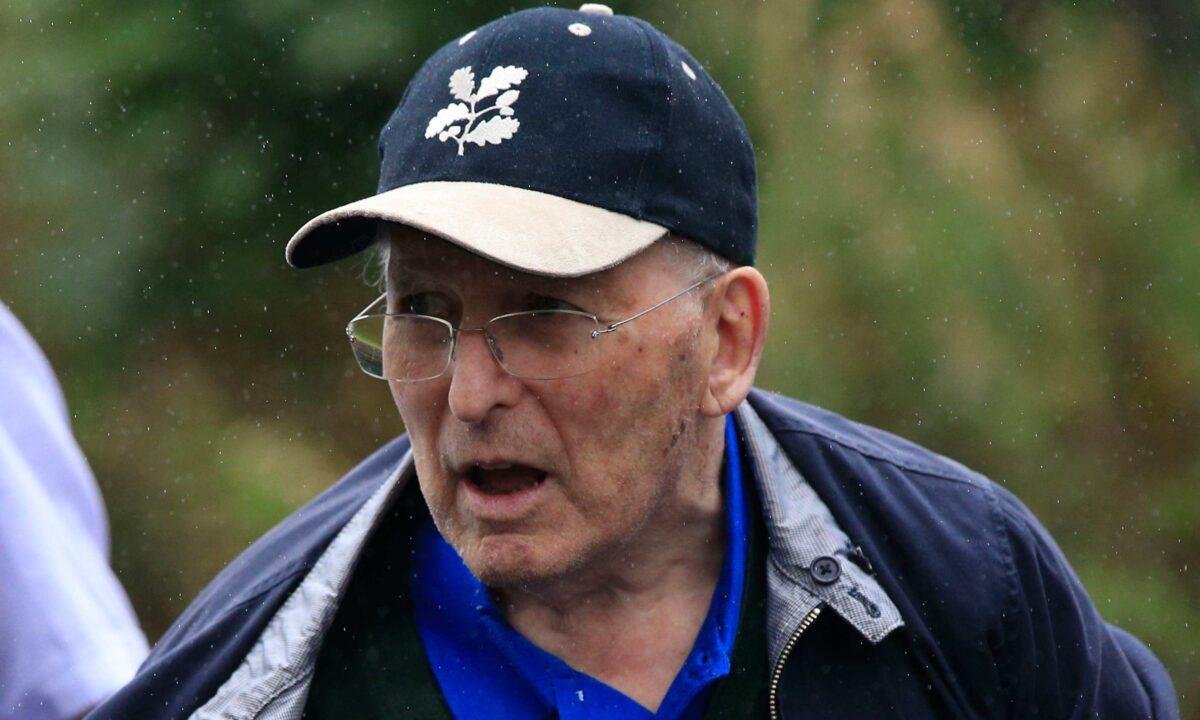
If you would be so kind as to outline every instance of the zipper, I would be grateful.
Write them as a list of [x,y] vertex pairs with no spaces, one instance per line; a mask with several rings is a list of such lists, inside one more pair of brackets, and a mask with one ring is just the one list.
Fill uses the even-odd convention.
[[800,622],[787,641],[775,666],[771,677],[769,691],[769,700],[770,716],[772,720],[779,720],[779,714],[777,693],[784,666],[793,648],[801,635],[815,620],[821,611],[822,605],[818,603]]

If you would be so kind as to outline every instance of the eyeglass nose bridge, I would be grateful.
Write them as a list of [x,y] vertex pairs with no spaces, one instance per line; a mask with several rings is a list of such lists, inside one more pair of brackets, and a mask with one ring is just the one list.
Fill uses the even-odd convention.
[[455,362],[459,335],[463,333],[482,333],[486,342],[490,353],[500,366],[506,372],[508,372],[504,365],[504,355],[502,349],[499,347],[497,339],[487,326],[473,328],[451,328],[451,343],[450,356],[448,365]]

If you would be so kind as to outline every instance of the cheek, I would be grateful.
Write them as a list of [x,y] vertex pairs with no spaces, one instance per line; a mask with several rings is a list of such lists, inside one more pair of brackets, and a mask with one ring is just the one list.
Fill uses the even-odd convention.
[[662,424],[674,416],[674,411],[663,403],[661,383],[636,372],[623,372],[575,389],[568,402],[559,404],[550,412],[565,444],[574,476],[567,490],[574,500],[587,506],[588,513],[617,514],[632,508],[623,503],[612,506],[612,496],[617,495],[632,500],[642,494],[642,490],[634,485],[642,484],[659,469],[653,465],[662,459],[658,450],[670,432]]
[[646,401],[652,401],[660,389],[652,369],[663,362],[642,339],[618,336],[612,347],[608,349],[607,362],[589,377],[586,391],[579,393],[577,403],[584,412],[592,413],[595,418],[630,414]]
[[591,387],[584,399],[582,411],[593,417],[610,412],[613,406],[613,399],[607,385],[602,384]]
[[416,441],[432,437],[436,430],[447,395],[445,383],[440,380],[417,383],[390,383],[392,396],[406,430]]
[[431,387],[425,387],[426,383],[403,385],[392,383],[392,395],[413,447],[414,459],[423,492],[432,510],[438,505],[444,491],[438,447],[439,411],[438,389]]

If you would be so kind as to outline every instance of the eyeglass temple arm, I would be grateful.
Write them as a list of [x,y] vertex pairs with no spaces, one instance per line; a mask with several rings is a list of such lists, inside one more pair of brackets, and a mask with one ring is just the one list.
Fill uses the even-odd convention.
[[354,337],[352,329],[353,323],[367,314],[367,311],[381,300],[387,296],[385,292],[378,297],[362,309],[355,317],[350,320],[345,329],[346,335],[352,339]]
[[623,325],[651,312],[685,294],[705,283],[718,277],[724,273],[718,272],[700,280],[669,297],[646,309],[641,311],[634,315],[624,319],[612,323],[601,329],[592,331],[591,335],[594,338],[604,334],[611,333]]
[[366,306],[353,318],[352,317],[351,323],[356,320],[366,315],[368,310],[375,305],[381,300],[386,297],[386,293],[383,293]]

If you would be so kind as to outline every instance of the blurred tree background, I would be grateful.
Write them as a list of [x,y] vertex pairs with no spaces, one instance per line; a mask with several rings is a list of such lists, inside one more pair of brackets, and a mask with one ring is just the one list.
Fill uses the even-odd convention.
[[[1052,0],[696,0],[685,3],[632,0],[614,5],[657,25],[687,46],[721,83],[747,121],[758,152],[761,212],[760,265],[775,295],[772,331],[759,383],[914,439],[980,470],[1016,491],[1054,533],[1106,618],[1141,636],[1170,667],[1188,719],[1200,718],[1200,582],[1192,565],[1200,549],[1200,170],[1200,10],[1184,0],[1128,3]],[[311,215],[375,191],[377,134],[416,68],[437,47],[522,4],[477,0],[445,4],[398,0],[8,1],[0,11],[0,294],[44,346],[63,382],[80,440],[108,500],[116,568],[153,640],[216,572],[256,537],[402,429],[384,386],[358,372],[345,345],[343,325],[373,297],[360,259],[302,273],[286,268],[282,245]]]

